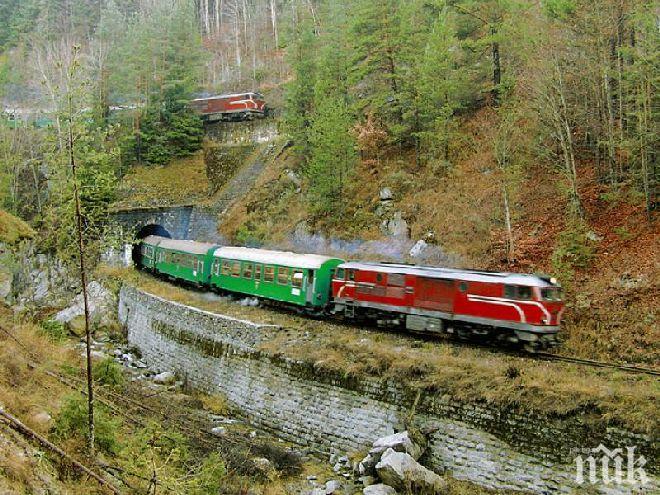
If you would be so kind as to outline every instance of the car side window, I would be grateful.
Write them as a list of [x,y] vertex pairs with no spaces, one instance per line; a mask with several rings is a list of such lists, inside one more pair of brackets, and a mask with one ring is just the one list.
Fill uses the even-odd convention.
[[284,267],[279,267],[278,270],[278,283],[282,285],[288,285],[289,283],[289,269]]
[[240,277],[241,265],[239,261],[234,261],[232,264],[231,276],[234,277]]
[[254,276],[255,280],[260,280],[261,278],[261,273],[262,265],[258,264],[255,264],[254,269]]
[[253,264],[251,263],[244,263],[243,266],[243,278],[250,279],[252,278]]
[[231,265],[229,261],[225,260],[223,260],[222,263],[222,274],[226,276],[229,276],[231,273]]
[[275,271],[273,266],[265,266],[264,269],[264,281],[267,282],[274,282],[274,275]]

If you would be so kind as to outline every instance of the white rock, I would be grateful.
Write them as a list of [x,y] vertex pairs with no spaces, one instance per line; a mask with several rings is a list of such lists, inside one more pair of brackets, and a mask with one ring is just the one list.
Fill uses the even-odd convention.
[[388,201],[393,199],[393,194],[390,188],[389,187],[385,187],[380,190],[379,195],[381,201]]
[[175,379],[175,375],[173,372],[169,371],[165,371],[154,376],[153,379],[155,383],[164,384],[170,384],[174,383]]
[[397,452],[403,452],[407,453],[416,460],[422,455],[423,449],[412,441],[407,431],[406,431],[380,438],[373,443],[373,447],[369,454],[374,455],[385,451],[390,448]]
[[211,433],[217,436],[221,436],[225,435],[226,431],[226,428],[224,427],[215,427],[211,429]]
[[339,493],[340,489],[342,488],[342,484],[340,481],[336,480],[331,480],[327,482],[326,481],[324,495],[331,495]]
[[262,457],[256,457],[258,458],[253,458],[252,461],[257,469],[264,473],[268,473],[272,468],[273,467],[271,462],[269,459]]
[[431,494],[440,494],[445,492],[447,487],[445,480],[435,473],[426,468],[420,464],[409,454],[388,449],[383,455],[380,462],[376,466],[376,470],[381,480],[396,489],[404,491],[408,487],[412,488],[413,493],[421,492]]
[[375,484],[365,487],[363,490],[363,495],[397,495],[395,489],[390,486],[383,484]]

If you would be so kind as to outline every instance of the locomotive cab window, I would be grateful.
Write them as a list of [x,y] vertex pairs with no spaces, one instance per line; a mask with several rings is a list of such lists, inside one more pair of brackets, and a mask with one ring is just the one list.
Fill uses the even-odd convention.
[[267,282],[274,282],[274,276],[275,270],[273,266],[265,266],[264,269],[264,281]]
[[243,266],[243,278],[251,279],[252,277],[253,266],[252,263],[245,263]]
[[282,267],[278,268],[278,283],[282,285],[288,285],[289,283],[289,269],[287,268]]
[[293,287],[300,288],[302,288],[303,284],[303,272],[299,270],[294,270],[293,272],[292,279],[292,283]]
[[468,286],[469,285],[465,282],[461,282],[459,285],[459,290],[464,293],[467,292]]
[[343,268],[338,268],[336,272],[336,274],[335,278],[341,280],[345,280],[345,269]]
[[355,270],[350,269],[346,272],[348,272],[348,280],[353,281],[355,280]]
[[562,292],[561,288],[557,287],[549,287],[540,289],[541,297],[544,301],[562,301]]

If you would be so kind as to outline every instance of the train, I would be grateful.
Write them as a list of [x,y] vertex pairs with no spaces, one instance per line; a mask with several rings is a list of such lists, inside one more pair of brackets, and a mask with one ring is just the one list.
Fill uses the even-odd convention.
[[268,108],[264,97],[261,93],[253,92],[248,92],[244,93],[223,94],[195,99],[189,104],[196,112],[200,114],[203,120],[208,122],[217,121],[237,121],[250,120],[256,118],[262,118],[268,115]]
[[138,268],[178,281],[192,284],[210,290],[253,297],[312,316],[331,316],[353,322],[371,322],[380,326],[433,334],[452,334],[461,339],[515,344],[532,353],[556,345],[564,307],[562,288],[555,278],[540,275],[496,272],[379,262],[347,261],[336,257],[215,244],[150,235],[139,241],[137,262]]

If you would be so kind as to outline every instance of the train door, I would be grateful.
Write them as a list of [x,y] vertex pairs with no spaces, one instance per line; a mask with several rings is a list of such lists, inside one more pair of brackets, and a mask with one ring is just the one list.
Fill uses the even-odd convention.
[[306,291],[306,303],[314,303],[314,296],[315,292],[314,287],[315,281],[314,270],[311,269],[307,270]]
[[453,308],[454,298],[455,293],[453,280],[437,279],[433,278],[417,277],[414,303],[416,307],[445,312],[452,312]]

